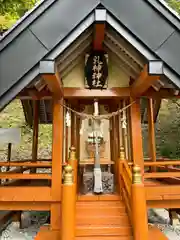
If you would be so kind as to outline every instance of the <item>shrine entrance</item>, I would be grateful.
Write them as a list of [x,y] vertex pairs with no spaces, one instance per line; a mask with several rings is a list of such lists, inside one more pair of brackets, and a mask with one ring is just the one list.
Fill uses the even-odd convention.
[[[68,100],[66,106],[71,106],[66,108],[66,134],[72,140],[66,139],[70,144],[76,147],[76,150],[78,162],[78,195],[99,194],[113,194],[118,192],[119,156],[122,150],[126,156],[126,159],[129,159],[129,116],[129,107],[133,104],[129,104],[128,99],[120,99],[116,100],[106,99],[90,99],[78,99],[78,108],[73,106],[72,102]],[[71,131],[67,130],[71,127]]]

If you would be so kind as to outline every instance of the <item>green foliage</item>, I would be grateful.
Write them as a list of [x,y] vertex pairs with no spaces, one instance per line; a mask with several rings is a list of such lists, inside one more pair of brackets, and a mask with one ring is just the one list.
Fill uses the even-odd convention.
[[180,1],[178,0],[167,0],[168,3],[170,7],[174,9],[176,11],[177,11],[178,14],[180,14]]
[[4,29],[8,29],[9,28],[21,17],[39,1],[37,0],[0,0],[0,31]]
[[[32,138],[33,132],[31,128],[27,125],[25,119],[24,114],[21,103],[19,100],[14,100],[1,112],[0,113],[0,128],[20,128],[21,130],[21,142],[17,145],[13,145],[12,159],[14,160],[31,158],[32,148]],[[40,124],[39,127],[38,147],[38,151],[39,157],[44,158],[51,158],[52,138],[52,125],[48,124],[49,125]],[[0,161],[6,159],[7,155],[7,145],[1,145],[0,143]]]
[[180,133],[180,101],[179,99],[175,99],[169,100],[171,99],[167,100],[163,100],[156,124],[156,139],[157,149],[159,153],[160,156],[175,159],[179,159],[180,157],[180,137],[179,139]]
[[0,14],[2,15],[11,14],[9,15],[14,16],[18,15],[20,17],[24,15],[26,11],[30,9],[34,6],[37,1],[38,0],[0,0]]

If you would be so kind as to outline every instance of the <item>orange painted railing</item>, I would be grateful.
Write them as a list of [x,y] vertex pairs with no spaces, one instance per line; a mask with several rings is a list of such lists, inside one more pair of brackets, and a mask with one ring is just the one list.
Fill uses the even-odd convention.
[[51,180],[51,175],[49,174],[35,173],[37,174],[23,173],[26,171],[31,169],[32,168],[51,168],[51,162],[26,162],[28,161],[21,162],[17,161],[19,162],[0,162],[0,167],[4,167],[2,166],[9,167],[15,167],[15,169],[10,170],[6,172],[0,172],[0,179],[21,179],[21,180],[24,179],[28,180],[32,179],[46,179]]
[[14,162],[0,162],[0,167],[4,166],[9,167],[31,167],[42,168],[40,167],[44,168],[48,167],[49,169],[52,165],[51,162],[43,162],[39,161],[35,162],[31,162],[28,160],[29,161],[24,161],[20,162],[22,161]]
[[166,170],[166,172],[146,172],[144,175],[144,177],[145,179],[150,178],[162,179],[163,178],[180,178],[180,168],[174,167],[172,166],[180,166],[180,161],[172,161],[168,160],[170,161],[165,161],[149,162],[151,161],[144,162],[144,166],[147,167],[151,168],[150,169],[154,166],[158,167],[157,168]]
[[132,221],[131,210],[131,196],[132,178],[132,173],[130,169],[126,160],[120,160],[119,163],[119,180],[120,192],[124,200],[128,213],[130,221]]
[[142,181],[141,171],[140,167],[131,165],[131,168],[128,164],[128,161],[126,160],[121,159],[119,162],[119,174],[120,172],[119,181],[120,191],[122,195],[129,217],[130,221],[131,221],[133,229],[133,235],[135,240],[148,240],[148,230],[147,209],[146,202],[145,189],[144,185]]

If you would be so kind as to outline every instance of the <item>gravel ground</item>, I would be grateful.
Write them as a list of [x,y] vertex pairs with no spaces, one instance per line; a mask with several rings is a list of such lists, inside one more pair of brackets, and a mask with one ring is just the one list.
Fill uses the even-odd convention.
[[[2,234],[0,238],[0,240],[33,240],[37,234],[38,230],[39,232],[40,227],[46,223],[48,216],[47,214],[41,214],[37,213],[37,216],[35,212],[30,212],[31,215],[29,215],[29,211],[28,213],[27,211],[25,215],[28,221],[24,221],[27,223],[28,222],[31,222],[30,226],[26,228],[22,229],[20,229],[20,225],[19,222],[15,222],[9,225],[6,229]],[[30,218],[30,221],[29,220]]]
[[168,211],[164,209],[150,209],[148,212],[149,223],[150,223],[156,226],[167,236],[169,240],[180,240],[180,225],[175,228],[170,225],[169,223],[170,221]]
[[[39,230],[40,226],[44,225],[47,219],[47,217],[41,217],[43,216],[37,217],[35,218],[33,213],[33,216],[31,216],[32,223],[30,227],[23,229],[19,229],[19,223],[13,223],[7,227],[7,229],[3,232],[1,237],[0,240],[9,240],[7,239],[16,240],[33,240]],[[168,212],[164,209],[150,209],[148,212],[149,223],[154,225],[158,227],[168,238],[170,240],[179,240],[180,238],[180,227],[179,225],[176,229],[172,227],[169,223],[169,219]]]

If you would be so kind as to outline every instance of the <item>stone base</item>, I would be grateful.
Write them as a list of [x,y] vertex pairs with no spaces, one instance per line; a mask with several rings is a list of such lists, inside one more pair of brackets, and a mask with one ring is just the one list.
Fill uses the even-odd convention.
[[103,172],[102,175],[102,181],[103,193],[109,194],[114,192],[114,174],[107,172]]
[[[82,184],[83,184],[81,192],[83,194],[93,193],[94,185],[94,176],[93,172],[84,172],[82,176]],[[114,192],[114,174],[113,174],[109,172],[102,172],[102,184],[103,192],[101,193],[110,194]]]

